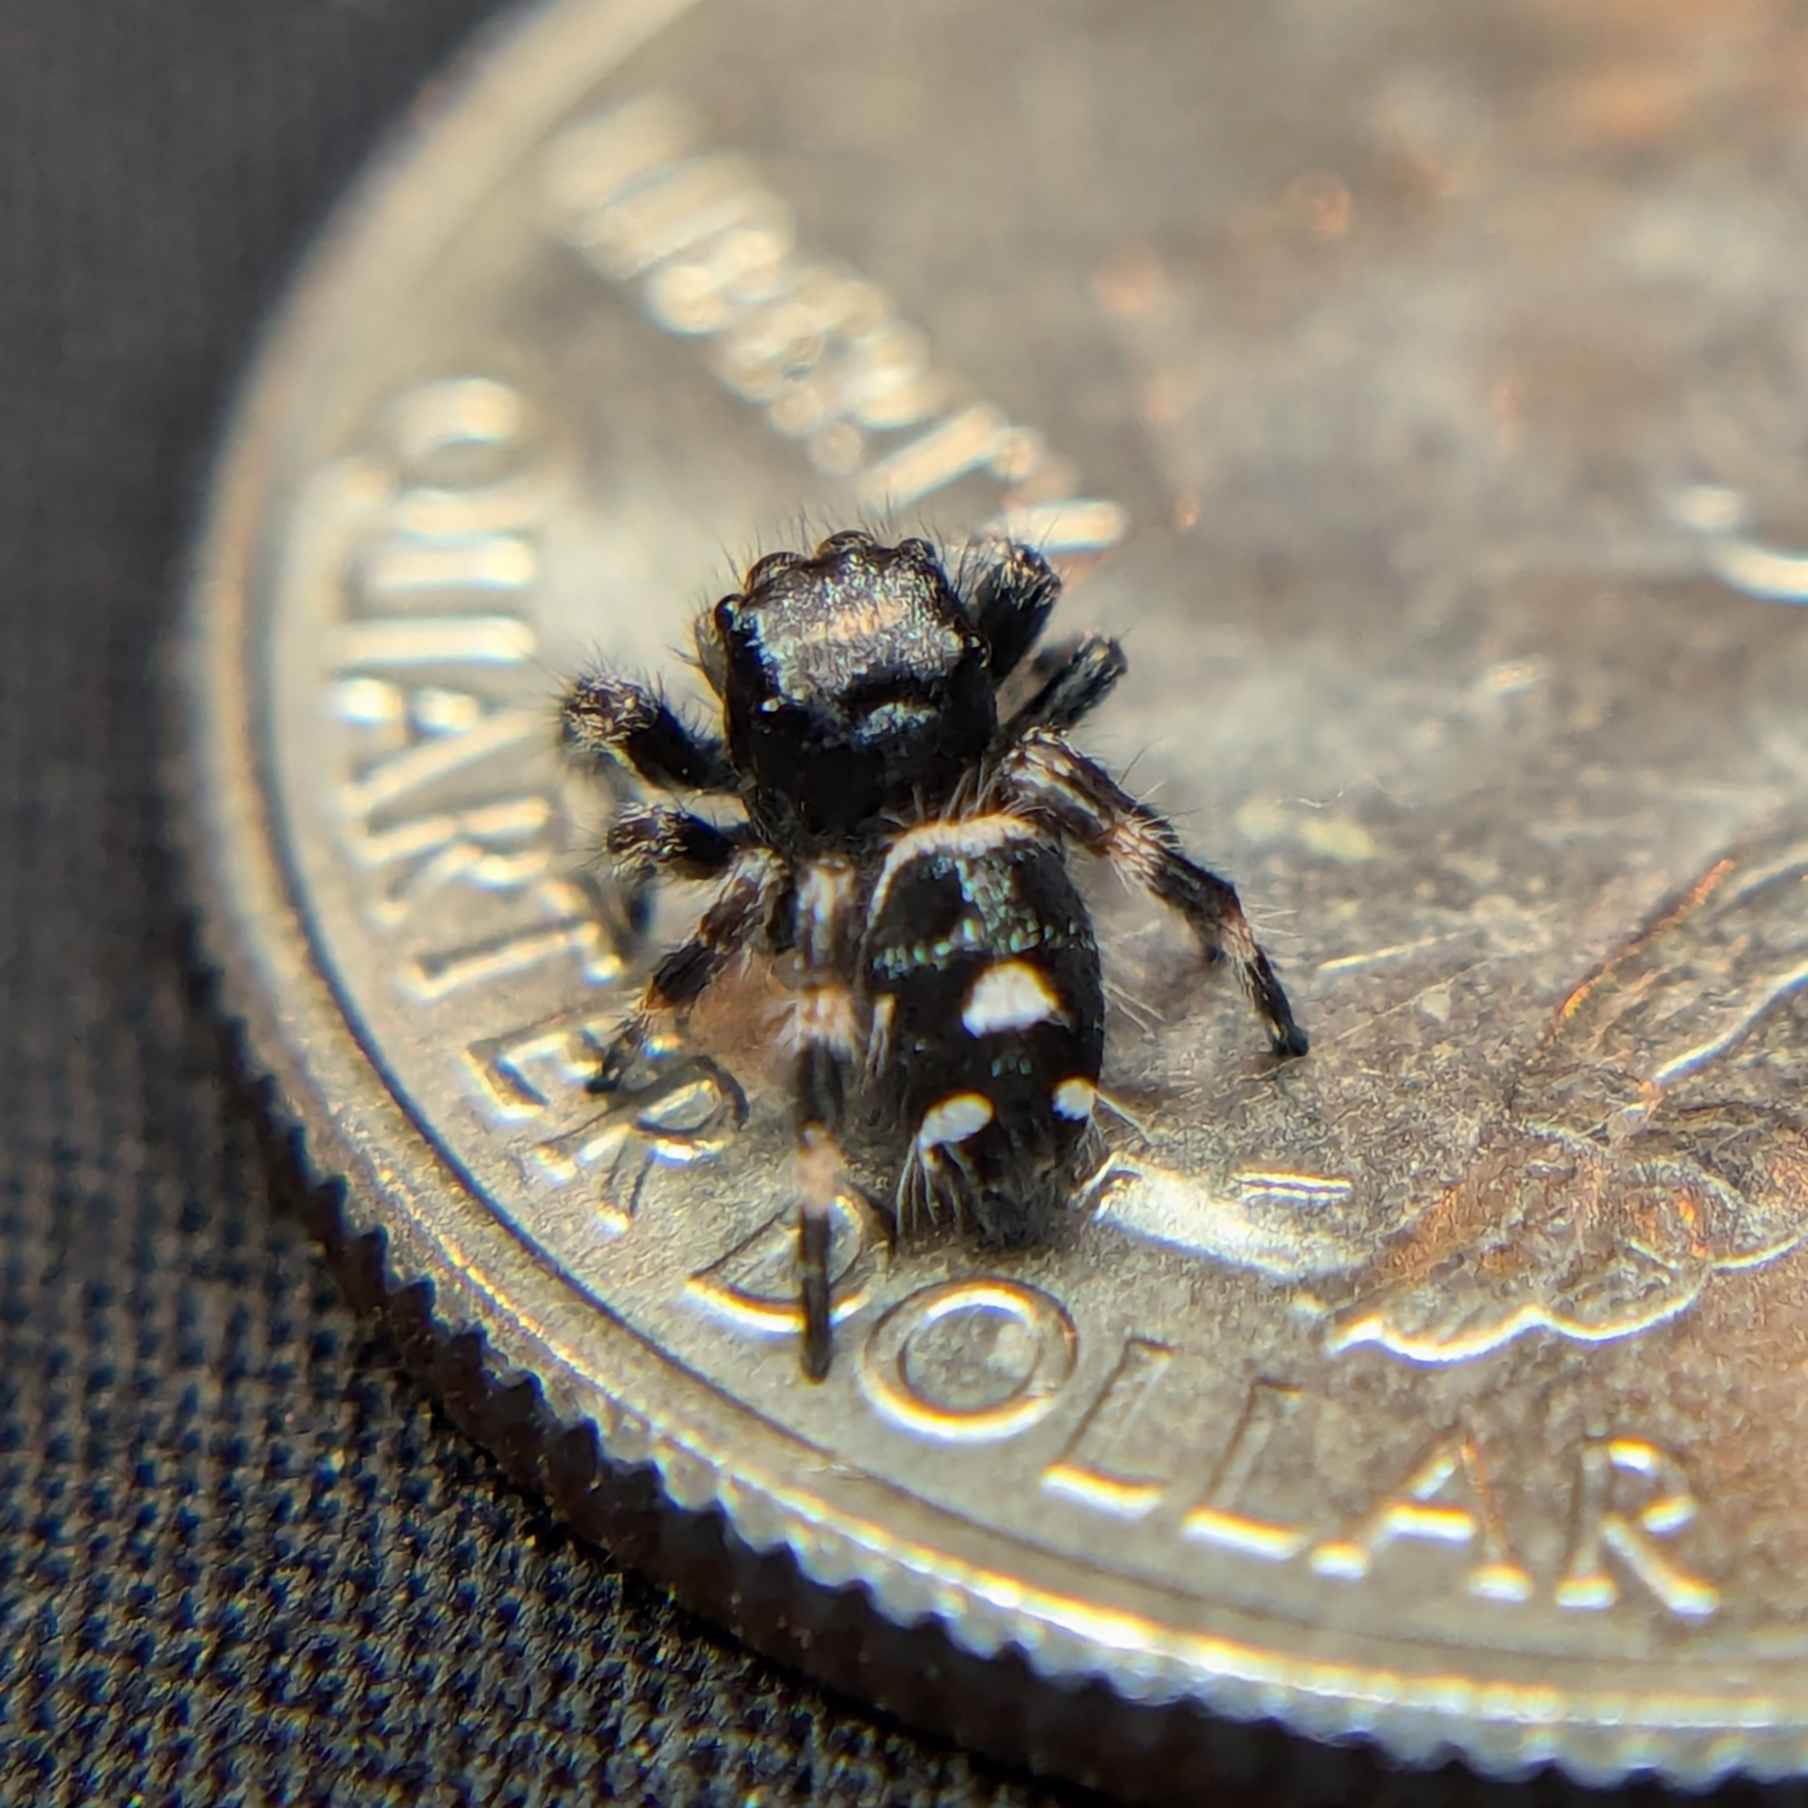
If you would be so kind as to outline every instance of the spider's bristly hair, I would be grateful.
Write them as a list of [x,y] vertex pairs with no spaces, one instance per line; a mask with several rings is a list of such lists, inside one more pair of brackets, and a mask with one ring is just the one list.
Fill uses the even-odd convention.
[[725,829],[687,811],[666,807],[629,806],[619,811],[606,836],[605,850],[627,877],[638,882],[661,872],[692,881],[721,878],[750,841],[744,826]]
[[1039,658],[1035,665],[1044,682],[1005,724],[999,739],[1008,749],[1034,729],[1063,734],[1101,704],[1127,670],[1127,661],[1119,643],[1101,636],[1087,636],[1060,649],[1052,650],[1046,664]]
[[[655,692],[604,669],[578,680],[564,698],[561,736],[574,758],[622,767],[657,788],[732,796],[746,819],[723,827],[679,807],[638,805],[618,812],[606,849],[635,883],[657,877],[712,883],[717,892],[689,937],[663,957],[603,1057],[593,1086],[608,1091],[673,1045],[683,1014],[746,948],[795,955],[799,975],[789,1014],[802,1366],[812,1380],[826,1375],[832,1358],[831,1230],[836,1206],[854,1186],[843,1141],[854,1097],[878,1106],[898,1148],[894,1197],[901,1230],[923,1215],[950,1217],[989,1242],[1022,1243],[1049,1237],[1071,1202],[1080,1166],[1097,1148],[1105,1005],[1097,938],[1065,863],[1070,847],[1104,859],[1181,916],[1209,960],[1230,957],[1278,1055],[1304,1054],[1308,1042],[1230,884],[1187,857],[1172,825],[1064,739],[1115,687],[1127,666],[1117,642],[1093,635],[1035,653],[1060,592],[1059,577],[1033,548],[1000,541],[951,577],[928,542],[847,530],[804,552],[767,553],[695,627],[697,661],[722,710],[720,736],[689,727]],[[1023,702],[1001,721],[998,688],[1028,661]]]
[[1019,543],[1003,542],[990,549],[992,556],[978,569],[968,606],[990,649],[990,669],[995,686],[1010,676],[1041,634],[1060,594],[1060,580],[1039,553]]
[[578,760],[616,760],[649,783],[664,788],[709,792],[734,790],[737,774],[722,741],[692,729],[658,696],[645,687],[603,670],[580,679],[569,691],[561,707],[561,735],[567,753]]

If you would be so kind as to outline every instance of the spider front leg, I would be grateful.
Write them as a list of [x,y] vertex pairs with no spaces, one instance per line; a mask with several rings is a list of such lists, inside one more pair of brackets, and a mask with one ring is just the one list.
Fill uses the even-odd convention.
[[1127,670],[1127,661],[1117,640],[1089,634],[1038,654],[1031,668],[1042,681],[1037,690],[1005,723],[995,744],[1009,748],[1037,728],[1063,735],[1100,704]]
[[787,877],[785,863],[763,847],[734,845],[730,837],[680,812],[648,811],[624,819],[616,828],[631,842],[642,824],[648,842],[669,819],[682,818],[688,829],[674,833],[691,834],[704,829],[731,844],[723,884],[688,939],[671,949],[658,964],[635,1006],[605,1050],[589,1089],[600,1094],[618,1090],[635,1060],[651,1056],[670,1041],[683,1013],[701,996],[768,921]]
[[719,879],[727,873],[738,853],[752,844],[751,830],[744,823],[722,828],[686,810],[630,803],[620,808],[604,842],[625,903],[626,925],[637,947],[650,922],[656,883],[662,874],[692,881]]
[[629,805],[619,811],[608,832],[604,846],[625,881],[645,886],[662,873],[693,881],[719,879],[729,872],[737,856],[754,845],[751,830],[744,824],[721,827],[688,811],[662,806]]
[[723,741],[690,727],[661,699],[642,686],[602,669],[574,682],[561,704],[560,721],[563,744],[572,755],[593,764],[609,761],[621,764],[650,784],[666,789],[723,792],[735,790],[737,778]]
[[1268,958],[1252,932],[1233,886],[1186,856],[1172,823],[1121,788],[1100,765],[1070,747],[1058,734],[1040,730],[1030,732],[1005,755],[998,772],[995,797],[1001,806],[1047,822],[1091,853],[1111,861],[1184,917],[1208,959],[1233,958],[1245,993],[1267,1028],[1273,1050],[1279,1056],[1303,1056],[1310,1046]]
[[974,583],[966,604],[976,627],[988,644],[990,677],[995,686],[1009,676],[1039,637],[1059,597],[1062,582],[1040,554],[1018,542],[1006,541],[994,548],[992,556]]
[[858,1062],[862,1040],[858,1009],[850,981],[855,953],[857,889],[854,863],[838,859],[813,862],[797,878],[793,940],[801,965],[798,994],[791,1016],[794,1035],[795,1169],[798,1192],[798,1260],[803,1321],[802,1364],[807,1379],[818,1382],[828,1374],[832,1352],[829,1256],[835,1204],[846,1183],[846,1164],[840,1143],[851,1077]]

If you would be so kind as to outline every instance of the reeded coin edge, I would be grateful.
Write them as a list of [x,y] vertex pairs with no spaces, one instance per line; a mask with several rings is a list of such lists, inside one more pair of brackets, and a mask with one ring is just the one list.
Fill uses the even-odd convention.
[[[1808,1770],[1808,1731],[1725,1714],[1686,1724],[1634,1690],[1599,1699],[1597,1719],[1568,1718],[1555,1694],[1453,1675],[1439,1684],[1298,1658],[1205,1676],[1168,1653],[1115,1646],[1038,1612],[1036,1599],[992,1600],[954,1570],[808,1522],[643,1415],[598,1377],[561,1369],[483,1296],[484,1264],[445,1249],[411,1211],[394,1152],[452,1194],[463,1185],[380,1079],[317,964],[292,892],[260,774],[267,752],[250,708],[247,567],[262,491],[290,388],[370,270],[402,271],[465,202],[459,182],[421,183],[418,160],[455,165],[515,118],[547,107],[521,63],[573,82],[568,16],[559,8],[486,36],[374,163],[313,248],[254,360],[222,441],[176,656],[171,792],[192,799],[180,828],[197,911],[195,951],[243,1074],[255,1077],[265,1123],[305,1192],[355,1298],[380,1308],[456,1418],[575,1525],[764,1652],[958,1742],[1123,1794],[1171,1796],[1177,1774],[1293,1774],[1374,1759],[1304,1744],[1290,1735],[1371,1739],[1398,1759],[1429,1765],[1456,1753],[1491,1777],[1520,1776],[1553,1761],[1578,1782],[1611,1785],[1640,1770],[1698,1787],[1737,1772],[1770,1779]],[[607,8],[643,26],[672,7]],[[346,1102],[362,1093],[373,1103],[354,1119]]]

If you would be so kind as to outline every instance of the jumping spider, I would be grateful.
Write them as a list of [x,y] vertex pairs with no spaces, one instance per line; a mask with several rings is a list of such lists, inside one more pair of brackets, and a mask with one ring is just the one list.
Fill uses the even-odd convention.
[[674,1023],[747,947],[793,957],[800,976],[794,1002],[796,1185],[805,1373],[820,1380],[831,1359],[828,1251],[832,1204],[847,1181],[840,1140],[856,1090],[909,1134],[897,1187],[897,1215],[944,1208],[991,1240],[1022,1243],[1046,1235],[1069,1194],[1092,1116],[1103,1051],[1103,993],[1095,932],[1065,866],[1069,845],[1110,861],[1184,918],[1210,961],[1230,956],[1279,1056],[1303,1055],[1309,1044],[1230,884],[1188,859],[1170,822],[1131,796],[1064,737],[1112,689],[1127,667],[1117,642],[1089,634],[1034,659],[1028,698],[1001,720],[997,689],[1029,655],[1058,599],[1060,580],[1033,549],[1003,542],[959,588],[923,539],[885,546],[861,531],[828,537],[810,554],[772,553],[695,625],[699,665],[723,707],[725,738],[692,730],[656,694],[605,669],[579,679],[562,701],[562,737],[571,755],[594,766],[616,761],[653,786],[734,798],[746,818],[723,828],[679,807],[627,807],[609,829],[607,849],[643,887],[658,873],[718,886],[689,938],[665,955],[602,1060],[597,1089],[618,1088],[634,1063],[669,1044]]

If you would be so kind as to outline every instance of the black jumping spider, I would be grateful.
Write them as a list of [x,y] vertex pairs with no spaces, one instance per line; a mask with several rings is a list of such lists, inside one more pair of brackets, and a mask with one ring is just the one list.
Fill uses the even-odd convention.
[[618,1087],[634,1061],[668,1042],[673,1023],[746,947],[796,957],[795,1110],[804,1370],[824,1376],[832,1350],[827,1263],[831,1208],[846,1179],[840,1142],[850,1093],[859,1090],[911,1133],[896,1191],[899,1211],[945,1206],[990,1239],[1025,1242],[1046,1234],[1068,1193],[1093,1110],[1103,1049],[1103,993],[1094,931],[1065,866],[1069,845],[1107,859],[1183,916],[1212,961],[1229,954],[1279,1056],[1303,1055],[1309,1045],[1230,885],[1185,856],[1174,829],[1064,739],[1127,669],[1116,642],[1090,635],[1040,654],[1027,700],[1001,721],[997,689],[1031,652],[1059,596],[1060,580],[1034,550],[1002,543],[961,592],[923,539],[887,546],[856,530],[831,535],[812,554],[772,553],[695,626],[700,666],[724,708],[726,739],[693,731],[657,695],[606,670],[578,680],[562,702],[563,741],[581,760],[620,762],[654,786],[735,798],[746,819],[722,828],[680,808],[626,808],[608,832],[608,851],[643,881],[659,872],[719,886],[689,939],[665,955],[603,1060],[598,1089]]

